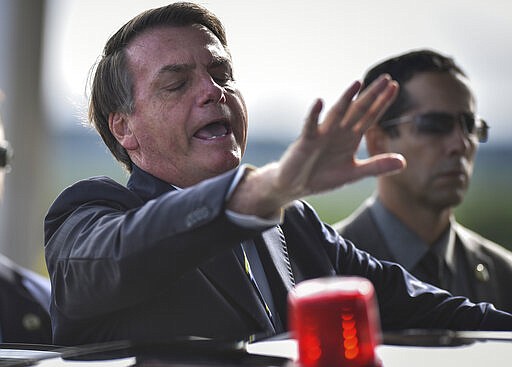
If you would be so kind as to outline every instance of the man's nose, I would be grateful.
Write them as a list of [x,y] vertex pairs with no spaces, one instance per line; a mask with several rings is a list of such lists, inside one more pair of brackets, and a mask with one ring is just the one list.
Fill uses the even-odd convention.
[[199,87],[199,104],[203,105],[211,103],[225,103],[226,100],[224,88],[220,85],[209,75],[204,75],[201,79]]
[[448,135],[447,140],[449,149],[461,153],[465,153],[470,149],[475,146],[475,137],[467,131],[467,130],[461,123],[457,121],[454,126],[453,131]]

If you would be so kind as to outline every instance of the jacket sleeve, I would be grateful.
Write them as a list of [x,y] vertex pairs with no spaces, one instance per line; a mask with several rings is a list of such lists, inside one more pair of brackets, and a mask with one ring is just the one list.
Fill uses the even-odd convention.
[[105,177],[82,181],[68,188],[58,197],[50,208],[45,219],[45,252],[48,270],[52,281],[54,307],[69,317],[89,317],[102,313],[114,311],[116,307],[134,305],[147,297],[163,291],[164,287],[192,269],[200,265],[221,251],[225,251],[239,243],[242,238],[254,235],[250,230],[239,227],[229,221],[224,214],[225,196],[236,172],[233,171],[184,190],[168,192],[152,200],[144,202],[130,190]]
[[396,263],[380,261],[358,248],[354,244],[338,235],[332,227],[321,222],[314,211],[307,203],[299,202],[288,210],[284,227],[291,256],[294,256],[305,278],[311,278],[319,276],[360,276],[371,280],[376,292],[383,330],[392,330],[414,328],[463,330],[512,330],[512,315],[495,309],[491,304],[485,303],[474,304],[464,297],[454,297],[448,292],[418,280]]

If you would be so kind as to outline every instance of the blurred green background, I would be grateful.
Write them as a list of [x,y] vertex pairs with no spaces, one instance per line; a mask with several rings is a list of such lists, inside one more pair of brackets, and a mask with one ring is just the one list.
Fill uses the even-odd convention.
[[[473,178],[464,202],[456,210],[456,216],[459,222],[486,237],[512,250],[512,196],[510,192],[512,185],[512,147],[494,144],[481,144],[477,153]],[[56,136],[53,155],[60,163],[54,166],[58,168],[53,176],[54,180],[53,191],[47,194],[48,204],[66,186],[80,179],[95,175],[109,175],[121,182],[126,182],[127,175],[114,160],[94,131],[85,129],[81,132]],[[367,178],[331,192],[306,198],[315,208],[324,221],[331,224],[347,216],[372,194],[375,187],[375,178]],[[291,141],[272,141],[255,138],[249,140],[244,162],[259,166],[278,159]],[[365,157],[365,150],[363,146],[357,156]]]

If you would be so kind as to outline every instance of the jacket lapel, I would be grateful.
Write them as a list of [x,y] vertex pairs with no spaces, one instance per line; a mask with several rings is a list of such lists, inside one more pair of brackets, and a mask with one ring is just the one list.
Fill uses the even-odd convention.
[[465,251],[471,276],[471,283],[475,292],[476,300],[486,300],[494,302],[499,302],[500,300],[496,298],[500,293],[494,280],[497,279],[496,272],[493,259],[481,251],[478,250],[478,244],[469,236],[467,236],[463,228],[457,224],[454,224],[458,239],[462,242],[467,251]]
[[244,310],[246,314],[256,321],[259,326],[265,331],[274,330],[273,326],[267,315],[266,311],[235,253],[233,249],[218,255],[210,261],[200,267],[200,269],[225,298],[229,302],[239,307]]
[[[374,200],[368,199],[362,206],[358,208],[356,212],[349,217],[347,221],[354,217],[358,217],[358,220],[353,222],[341,232],[342,236],[346,236],[357,247],[358,244],[365,244],[365,251],[370,253],[373,256],[381,260],[394,261],[398,261],[392,254],[390,247],[376,223],[370,209]],[[337,230],[340,227],[336,227]]]

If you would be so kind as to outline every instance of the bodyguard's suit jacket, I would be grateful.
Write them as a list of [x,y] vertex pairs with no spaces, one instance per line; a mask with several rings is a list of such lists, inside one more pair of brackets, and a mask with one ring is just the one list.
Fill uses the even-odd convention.
[[231,222],[225,214],[226,196],[237,172],[242,167],[184,190],[175,190],[168,184],[135,167],[126,187],[104,177],[94,178],[77,183],[64,191],[50,208],[45,221],[45,253],[53,289],[51,312],[55,344],[76,344],[125,339],[152,341],[190,335],[223,339],[237,339],[256,334],[271,335],[282,331],[274,328],[233,250],[244,240],[254,241],[258,248],[280,318],[286,323],[286,297],[291,285],[282,248],[286,244],[297,282],[308,278],[346,274],[363,276],[373,281],[380,304],[381,319],[384,329],[412,327],[434,327],[460,329],[512,329],[512,315],[500,313],[487,304],[473,305],[463,298],[453,298],[447,293],[420,283],[396,265],[378,262],[343,239],[331,228],[323,224],[309,206],[302,202],[296,202],[286,210],[282,225],[258,230],[244,228]]
[[50,298],[50,285],[47,279],[17,265],[3,255],[0,255],[0,342],[7,343],[51,344],[52,340],[51,331],[50,318],[48,310]]
[[[456,274],[460,276],[466,276],[473,293],[472,302],[489,302],[494,304],[498,309],[502,309],[508,312],[512,312],[512,293],[511,289],[512,273],[512,254],[501,246],[486,239],[457,223],[452,221],[453,228],[459,240],[470,271],[466,274]],[[369,204],[365,203],[346,219],[334,225],[335,229],[344,237],[357,244],[357,247],[369,253],[379,259],[394,262],[398,261],[392,254],[390,247],[381,233],[369,208]],[[484,265],[483,271],[477,271]],[[414,274],[414,269],[407,270]]]

